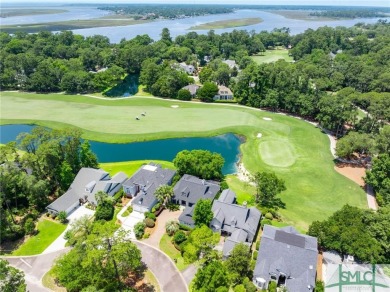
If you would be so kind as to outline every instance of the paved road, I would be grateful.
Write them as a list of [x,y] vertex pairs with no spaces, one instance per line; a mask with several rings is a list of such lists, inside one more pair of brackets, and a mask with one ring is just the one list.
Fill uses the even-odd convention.
[[151,246],[139,241],[133,241],[141,251],[142,255],[142,260],[154,274],[158,280],[160,287],[163,292],[183,292],[188,291],[187,285],[183,277],[169,257],[157,249]]
[[50,291],[42,286],[41,280],[45,273],[49,271],[52,266],[55,259],[69,250],[69,247],[52,253],[43,254],[36,256],[14,257],[1,257],[7,260],[11,266],[15,267],[21,270],[25,273],[25,278],[27,286],[27,291],[33,292]]

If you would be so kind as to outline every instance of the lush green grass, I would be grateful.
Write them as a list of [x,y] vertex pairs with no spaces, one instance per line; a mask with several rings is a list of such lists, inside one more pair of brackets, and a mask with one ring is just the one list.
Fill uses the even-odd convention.
[[[31,123],[57,128],[72,126],[82,129],[84,138],[106,142],[126,142],[179,137],[210,136],[232,132],[246,137],[246,143],[241,146],[244,165],[252,173],[259,171],[273,171],[286,181],[287,190],[280,196],[288,207],[281,211],[284,221],[305,230],[313,220],[323,220],[346,204],[362,207],[367,205],[364,192],[359,186],[336,172],[330,151],[328,137],[313,125],[299,119],[287,116],[235,105],[194,103],[137,96],[128,99],[112,100],[104,100],[83,96],[52,94],[36,94],[4,92],[0,95],[2,124]],[[137,162],[130,165],[102,164],[103,168],[112,173],[123,170],[130,176],[145,162]],[[232,188],[237,192],[243,192],[240,202],[248,199],[249,189],[240,190],[238,181],[231,178]],[[134,117],[145,111],[148,115],[137,122]],[[257,138],[258,133],[262,133],[262,138]],[[171,108],[176,104],[180,108]],[[265,116],[273,120],[264,120]]]
[[148,269],[145,273],[145,277],[144,279],[146,283],[153,285],[154,289],[155,292],[160,292],[161,290],[161,289],[157,280],[157,279],[153,273]]
[[260,23],[263,21],[261,18],[245,18],[241,19],[233,19],[225,20],[210,22],[190,27],[189,30],[206,30],[221,29],[237,27],[240,27],[252,25]]
[[176,264],[177,268],[181,271],[182,271],[189,266],[185,263],[183,258],[181,255],[180,251],[177,250],[171,242],[171,237],[170,237],[166,234],[164,234],[161,239],[159,245],[160,249],[174,261],[177,260]]
[[289,51],[285,49],[276,49],[274,50],[267,50],[264,54],[251,56],[252,59],[258,64],[275,62],[281,59],[283,59],[288,62],[292,62],[293,58],[287,54]]
[[43,276],[42,281],[43,286],[50,289],[51,291],[60,292],[65,292],[67,291],[66,288],[57,286],[57,285],[55,282],[55,276],[53,268],[52,268]]
[[65,229],[66,225],[48,220],[42,218],[38,223],[37,230],[38,228],[38,234],[29,238],[16,250],[11,254],[15,256],[33,255],[42,253]]
[[254,199],[255,187],[238,179],[235,175],[227,175],[226,177],[226,181],[230,189],[234,191],[236,193],[237,197],[237,203],[242,204],[245,200],[248,204],[253,205],[254,203]]
[[[127,176],[131,176],[143,165],[147,164],[152,161],[151,160],[139,160],[135,161],[118,162],[110,163],[101,163],[100,166],[102,169],[110,173],[111,177],[120,171],[124,172]],[[153,162],[160,164],[163,168],[174,169],[176,169],[175,168],[172,162],[156,160],[153,160]]]

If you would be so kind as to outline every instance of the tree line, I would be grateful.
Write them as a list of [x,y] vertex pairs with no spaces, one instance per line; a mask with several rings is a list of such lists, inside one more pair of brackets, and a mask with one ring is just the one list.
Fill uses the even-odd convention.
[[0,228],[1,242],[16,240],[35,228],[33,222],[45,208],[50,200],[63,194],[69,187],[81,167],[98,167],[96,155],[91,151],[89,141],[82,141],[80,131],[72,129],[56,130],[51,130],[41,127],[36,127],[29,133],[21,133],[16,142],[11,142],[1,147],[0,188],[1,193],[0,200],[2,211],[0,215],[2,224]]

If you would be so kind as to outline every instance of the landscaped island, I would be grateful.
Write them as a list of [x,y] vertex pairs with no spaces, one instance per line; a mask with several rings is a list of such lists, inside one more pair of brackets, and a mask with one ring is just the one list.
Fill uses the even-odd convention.
[[19,16],[29,16],[33,15],[50,14],[57,14],[66,12],[69,10],[61,9],[33,9],[35,8],[28,9],[24,9],[6,8],[2,8],[2,10],[0,14],[0,18],[14,17]]
[[260,18],[245,18],[243,19],[233,19],[210,22],[190,27],[189,30],[206,30],[221,29],[238,27],[242,27],[257,24],[262,22],[263,20]]
[[77,20],[50,22],[30,24],[9,25],[5,25],[1,26],[1,31],[9,33],[14,33],[20,31],[31,33],[35,33],[41,31],[60,31],[81,29],[102,27],[124,26],[145,23],[151,20],[137,20],[133,18],[123,16],[122,18],[112,17],[113,18],[104,17],[92,19]]

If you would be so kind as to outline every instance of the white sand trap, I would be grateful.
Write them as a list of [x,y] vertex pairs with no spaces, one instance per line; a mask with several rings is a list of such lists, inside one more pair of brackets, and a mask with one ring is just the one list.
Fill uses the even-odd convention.
[[257,136],[257,138],[261,138],[262,137],[262,133],[258,133]]
[[180,106],[176,105],[173,105],[170,107],[174,108],[178,108]]
[[269,121],[273,120],[271,118],[265,117],[264,116],[263,120]]

